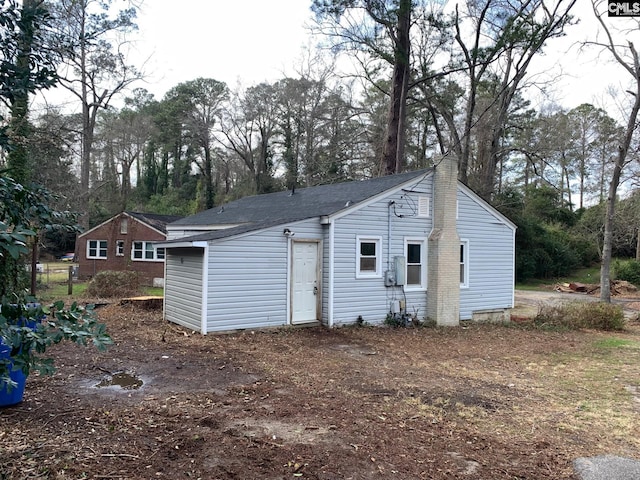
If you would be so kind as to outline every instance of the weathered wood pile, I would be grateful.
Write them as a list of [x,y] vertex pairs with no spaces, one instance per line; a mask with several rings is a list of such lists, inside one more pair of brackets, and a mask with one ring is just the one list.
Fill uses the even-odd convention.
[[[559,283],[554,286],[554,290],[563,293],[583,293],[591,295],[598,295],[600,292],[600,284],[587,284],[576,282],[570,283]],[[634,285],[626,281],[620,280],[615,280],[611,282],[610,290],[611,288],[611,295],[618,296],[632,295],[638,293],[638,288]]]

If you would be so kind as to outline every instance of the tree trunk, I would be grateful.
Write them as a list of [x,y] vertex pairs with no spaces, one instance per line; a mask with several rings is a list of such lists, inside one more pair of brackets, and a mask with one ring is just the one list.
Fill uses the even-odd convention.
[[[611,294],[610,289],[611,285],[610,270],[612,255],[613,231],[615,210],[616,196],[622,170],[623,163],[619,161],[623,154],[619,152],[618,160],[615,164],[612,178],[609,184],[609,192],[607,200],[604,228],[603,248],[601,264],[600,279],[600,300],[609,303],[611,299]],[[621,146],[620,151],[623,151]]]
[[211,149],[209,145],[204,145],[204,169],[205,193],[205,205],[206,209],[214,208],[214,200],[215,194],[214,190],[213,173],[213,164],[212,160]]
[[[619,55],[612,41],[610,50],[616,59],[627,71],[633,75],[635,83],[634,102],[628,118],[624,137],[618,147],[618,153],[609,187],[605,220],[601,272],[601,290],[600,299],[604,302],[610,302],[611,298],[610,286],[611,282],[610,273],[613,238],[613,226],[617,191],[622,171],[627,161],[627,155],[637,126],[636,122],[640,108],[640,60],[637,52],[632,42],[627,43],[633,60],[633,64],[627,64]],[[597,17],[607,34],[609,33],[601,18]]]
[[399,0],[398,13],[397,35],[394,47],[394,67],[386,136],[383,146],[382,159],[383,169],[387,175],[401,172],[404,160],[404,149],[406,109],[407,94],[409,82],[410,41],[409,37],[411,10],[411,0]]

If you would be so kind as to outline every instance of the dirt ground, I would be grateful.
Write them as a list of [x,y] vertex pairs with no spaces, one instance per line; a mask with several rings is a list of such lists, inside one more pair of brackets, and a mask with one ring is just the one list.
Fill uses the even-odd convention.
[[[0,410],[0,479],[294,479],[576,479],[571,464],[576,457],[607,454],[640,457],[640,325],[632,323],[627,331],[614,333],[541,331],[524,326],[472,325],[456,328],[417,328],[401,329],[358,327],[329,330],[320,327],[202,336],[161,321],[161,311],[145,311],[132,306],[109,305],[98,310],[116,344],[104,352],[63,344],[50,351],[59,369],[53,377],[30,376],[22,404]],[[121,371],[144,383],[139,388],[97,387]]]

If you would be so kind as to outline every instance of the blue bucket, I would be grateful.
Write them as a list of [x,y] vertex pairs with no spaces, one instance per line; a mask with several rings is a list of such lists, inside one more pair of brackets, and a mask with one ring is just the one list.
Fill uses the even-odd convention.
[[[3,343],[1,338],[0,341],[0,359],[9,359],[9,376],[17,385],[9,390],[9,386],[4,384],[0,390],[0,408],[19,404],[23,399],[27,376],[19,369],[13,369],[13,364],[11,361],[11,348]],[[22,325],[35,330],[37,326],[37,321],[26,321],[22,320]],[[40,304],[32,303],[26,304],[27,308],[36,308]]]
[[[16,370],[10,369],[9,377],[18,384],[9,391],[9,386],[5,384],[0,390],[0,408],[14,405],[20,403],[23,399],[26,382],[26,377],[20,368]],[[11,348],[0,342],[0,359],[10,359]],[[12,368],[12,362],[8,368]]]

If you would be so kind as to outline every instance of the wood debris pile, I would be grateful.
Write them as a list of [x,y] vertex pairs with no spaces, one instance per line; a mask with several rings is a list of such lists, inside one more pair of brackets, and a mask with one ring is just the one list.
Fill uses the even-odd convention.
[[[554,286],[554,290],[563,293],[583,293],[591,295],[599,295],[600,291],[600,284],[587,284],[576,282],[570,283],[559,283]],[[624,296],[637,294],[638,288],[629,282],[621,280],[615,280],[611,282],[610,290],[611,288],[611,295],[616,296]]]

